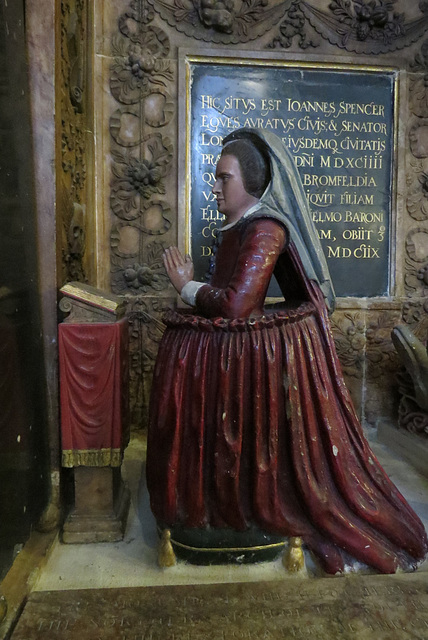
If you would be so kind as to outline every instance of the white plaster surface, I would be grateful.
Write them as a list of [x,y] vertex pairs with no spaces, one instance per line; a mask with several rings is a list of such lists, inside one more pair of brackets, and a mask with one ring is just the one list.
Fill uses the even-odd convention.
[[[131,491],[131,505],[124,540],[118,543],[64,545],[59,540],[55,542],[49,558],[35,587],[37,591],[54,590],[193,584],[280,580],[291,576],[285,572],[281,560],[252,565],[200,567],[184,563],[163,570],[157,566],[157,536],[154,518],[151,514],[145,480],[144,460],[145,456],[145,441],[140,437],[134,436],[126,452],[123,467],[123,476]],[[428,528],[428,480],[420,475],[406,462],[373,439],[371,446],[387,473],[406,498]],[[294,575],[297,580],[308,579],[308,573]],[[417,571],[428,571],[428,559]]]

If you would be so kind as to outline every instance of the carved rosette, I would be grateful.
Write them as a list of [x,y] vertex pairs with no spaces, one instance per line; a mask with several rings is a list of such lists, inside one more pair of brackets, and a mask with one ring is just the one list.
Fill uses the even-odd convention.
[[163,250],[170,244],[165,235],[173,228],[172,208],[167,195],[167,186],[173,163],[174,150],[172,146],[175,106],[169,91],[174,78],[170,55],[169,39],[163,30],[153,24],[154,13],[151,6],[142,0],[131,2],[127,11],[119,17],[118,32],[112,40],[113,61],[110,71],[110,91],[118,106],[111,114],[109,124],[111,151],[110,207],[112,219],[110,238],[111,256],[111,284],[113,292],[125,296],[130,324],[130,389],[132,426],[140,428],[145,424],[152,370],[162,330],[160,316],[165,305],[161,300],[155,304],[147,297],[166,291],[169,286],[162,259]]
[[86,133],[87,129],[85,101],[86,97],[86,52],[87,48],[86,35],[87,7],[85,0],[64,0],[61,4],[61,72],[61,168],[59,172],[59,210],[61,217],[61,236],[62,270],[61,283],[72,281],[86,281],[83,258],[85,252],[86,182]]

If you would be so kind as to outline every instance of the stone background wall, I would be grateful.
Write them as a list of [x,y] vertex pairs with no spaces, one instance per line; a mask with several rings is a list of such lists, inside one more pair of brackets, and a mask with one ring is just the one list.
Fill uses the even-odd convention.
[[80,280],[126,297],[131,331],[131,403],[133,428],[145,428],[151,375],[162,330],[161,313],[176,300],[161,263],[162,248],[177,242],[184,231],[178,223],[179,200],[178,165],[185,155],[178,145],[179,80],[178,75],[178,48],[204,53],[208,48],[219,52],[241,50],[256,56],[274,51],[285,60],[390,66],[400,71],[398,148],[396,158],[397,190],[393,224],[393,296],[382,299],[341,299],[331,321],[347,384],[365,425],[374,427],[379,417],[396,421],[398,398],[395,376],[398,364],[390,336],[393,325],[408,323],[423,340],[428,333],[428,26],[428,2],[364,0],[120,0],[103,3],[87,0],[62,0],[58,31],[57,109],[60,145],[57,162],[58,287],[70,280]]

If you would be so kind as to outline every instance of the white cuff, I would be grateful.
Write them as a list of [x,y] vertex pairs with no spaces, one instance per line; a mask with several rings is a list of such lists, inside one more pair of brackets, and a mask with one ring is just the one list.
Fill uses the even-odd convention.
[[182,289],[180,294],[183,301],[187,304],[191,306],[195,306],[196,295],[198,291],[205,284],[198,282],[192,280],[187,283]]

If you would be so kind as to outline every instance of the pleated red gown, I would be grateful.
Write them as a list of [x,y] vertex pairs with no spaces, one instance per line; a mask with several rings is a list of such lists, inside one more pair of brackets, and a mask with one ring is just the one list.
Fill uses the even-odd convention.
[[[342,571],[350,556],[383,573],[414,569],[427,553],[427,537],[422,523],[383,470],[366,441],[342,376],[322,295],[317,284],[307,279],[294,246],[287,241],[287,232],[277,220],[254,215],[222,233],[212,282],[198,290],[195,315],[171,312],[165,319],[167,327],[160,346],[154,374],[148,440],[147,478],[152,510],[161,526],[206,530],[220,528],[243,532],[254,526],[267,533],[285,536],[300,536],[328,574]],[[285,296],[284,310],[264,312],[263,305],[273,271]]]

